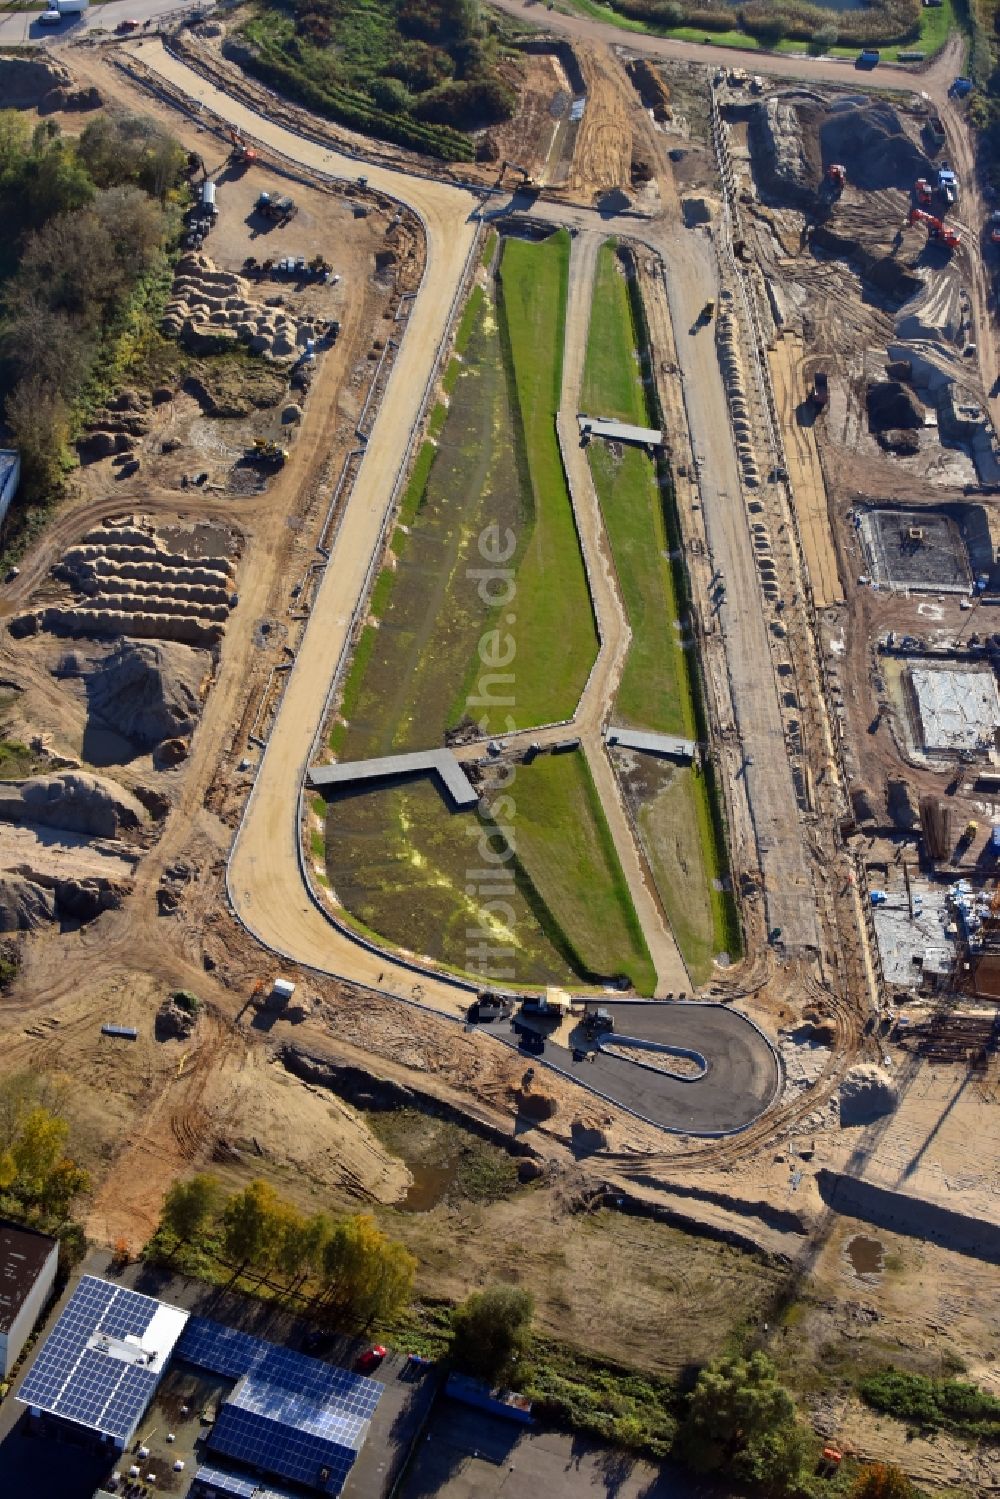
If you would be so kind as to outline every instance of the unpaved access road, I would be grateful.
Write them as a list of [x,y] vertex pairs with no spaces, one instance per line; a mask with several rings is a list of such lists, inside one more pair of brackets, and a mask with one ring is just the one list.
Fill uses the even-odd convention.
[[[464,189],[418,177],[405,177],[379,166],[365,165],[370,187],[404,199],[423,219],[427,237],[426,271],[346,510],[229,860],[228,885],[233,909],[248,929],[267,947],[308,966],[421,1000],[451,1014],[464,1013],[470,996],[453,984],[427,975],[418,981],[341,933],[310,899],[299,864],[298,789],[326,711],[326,696],[349,635],[353,608],[381,535],[410,432],[420,415],[428,373],[433,370],[476,233],[476,199]],[[183,93],[274,152],[320,174],[354,180],[359,164],[269,121],[211,85],[152,41],[133,49],[145,65]]]

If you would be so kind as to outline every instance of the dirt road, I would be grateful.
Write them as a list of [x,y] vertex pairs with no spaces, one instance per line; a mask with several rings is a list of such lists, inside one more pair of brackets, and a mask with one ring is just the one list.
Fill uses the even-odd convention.
[[[475,238],[474,197],[459,188],[367,166],[371,187],[402,197],[422,216],[427,234],[427,268],[352,495],[313,606],[313,610],[232,851],[228,879],[230,899],[239,918],[265,946],[317,969],[424,1001],[453,1015],[464,1011],[469,995],[446,980],[412,976],[341,933],[310,899],[299,864],[298,790],[326,709],[326,695],[349,634],[353,608],[380,537],[409,433],[420,412],[425,385],[444,339],[453,299]],[[357,177],[357,163],[271,123],[217,89],[151,42],[135,49],[143,64],[269,149],[319,173],[351,179]]]
[[925,70],[882,63],[875,71],[858,71],[852,60],[810,56],[805,53],[782,54],[709,45],[640,33],[578,14],[547,10],[542,15],[539,0],[489,0],[497,9],[546,31],[593,44],[622,47],[637,54],[702,65],[708,68],[743,68],[752,73],[761,72],[773,77],[828,82],[850,87],[856,82],[883,90],[924,91],[936,99],[946,98],[948,85],[961,68],[964,44],[960,36],[954,36]]

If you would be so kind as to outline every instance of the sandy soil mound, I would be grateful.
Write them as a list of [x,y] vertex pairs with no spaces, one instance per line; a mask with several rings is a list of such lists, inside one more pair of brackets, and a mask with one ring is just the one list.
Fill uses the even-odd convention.
[[204,688],[212,670],[208,654],[179,643],[123,640],[86,677],[89,712],[137,745],[151,749],[168,739],[180,738],[192,734],[200,713]]
[[72,75],[65,66],[51,58],[37,54],[33,57],[0,57],[0,100],[5,108],[39,108],[43,113],[68,108],[96,108],[103,102],[97,88],[78,89]]
[[121,830],[138,828],[146,821],[146,813],[138,800],[114,782],[82,772],[70,772],[38,777],[19,783],[10,783],[0,788],[0,821],[24,822],[102,837],[115,838]]
[[22,876],[8,872],[0,878],[0,931],[7,933],[18,931],[31,931],[54,920],[56,915],[56,905],[54,893],[35,884]]
[[890,188],[910,189],[915,179],[932,175],[931,164],[916,144],[905,134],[898,115],[886,102],[860,100],[847,98],[833,105],[819,132],[824,169],[834,163],[847,163],[850,182],[867,190]]
[[840,1119],[843,1126],[865,1125],[895,1110],[898,1100],[896,1084],[889,1074],[871,1064],[862,1064],[850,1069],[840,1086]]
[[128,886],[105,879],[89,878],[82,880],[53,880],[28,868],[17,871],[9,871],[0,876],[0,932],[33,931],[45,924],[57,921],[89,922],[105,910],[118,907]]

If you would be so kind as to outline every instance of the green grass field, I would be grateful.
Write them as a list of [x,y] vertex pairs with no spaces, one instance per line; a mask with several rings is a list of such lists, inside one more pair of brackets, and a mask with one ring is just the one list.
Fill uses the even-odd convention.
[[632,640],[616,699],[615,719],[634,726],[690,738],[698,736],[674,577],[666,554],[668,545],[660,491],[654,465],[640,449],[626,448],[619,459],[602,443],[593,443],[590,452],[591,467],[632,632]]
[[516,804],[515,828],[518,860],[561,929],[561,934],[575,954],[577,970],[597,976],[627,975],[639,994],[651,994],[655,986],[655,973],[590,772],[582,751],[539,757],[527,770],[519,771],[511,792]]
[[614,241],[608,241],[599,251],[581,398],[583,411],[589,415],[599,415],[641,425],[649,421],[648,403],[637,352],[638,344],[627,282],[620,269]]
[[[508,238],[502,250],[499,277],[500,333],[515,394],[515,439],[522,457],[533,512],[532,523],[523,551],[519,548],[515,599],[496,611],[496,625],[507,624],[516,643],[516,701],[510,716],[524,726],[571,717],[597,653],[596,629],[555,427],[561,387],[570,240],[563,230],[540,243]],[[483,667],[473,659],[454,709],[457,720]]]
[[[615,720],[654,731],[698,739],[697,670],[680,626],[684,580],[680,561],[670,561],[666,505],[673,503],[651,458],[643,450],[591,442],[590,464],[633,637],[615,703]],[[623,775],[650,867],[683,957],[696,984],[709,978],[713,958],[722,951],[735,958],[741,946],[733,899],[727,889],[725,848],[716,831],[710,789],[703,775],[691,768],[657,768],[653,761],[631,777]],[[584,376],[584,408],[647,426],[659,424],[640,374],[642,338],[629,286],[620,266],[614,241],[602,246],[598,262]]]
[[[767,46],[756,37],[738,28],[705,30],[704,26],[684,25],[673,27],[646,25],[617,11],[599,0],[561,0],[556,8],[566,14],[579,13],[623,30],[656,35],[679,41],[717,46],[726,49],[769,52],[854,58],[862,47],[860,43],[828,45],[792,39],[781,39],[774,47]],[[953,30],[959,29],[959,19],[952,0],[944,0],[940,7],[921,6],[919,36],[908,43],[885,45],[876,42],[884,62],[895,62],[900,54],[923,50],[928,60],[941,50]],[[837,11],[830,9],[831,23],[836,24]]]
[[[447,727],[467,718],[503,733],[508,715],[521,727],[572,716],[596,652],[596,630],[554,426],[561,380],[569,238],[561,233],[542,243],[509,239],[502,247],[498,302],[477,288],[460,322],[449,402],[437,406],[402,501],[389,563],[378,577],[341,699],[342,719],[331,731],[330,745],[344,760],[441,743]],[[509,920],[495,937],[511,950],[512,983],[601,983],[625,974],[640,993],[652,992],[655,975],[588,768],[581,754],[568,754],[517,767],[513,799],[514,858]],[[491,825],[488,812],[452,814],[429,780],[333,799],[327,812],[326,863],[330,881],[350,919],[361,929],[454,969],[470,971],[470,928],[495,925],[469,886],[470,836]],[[484,567],[483,535],[493,547],[510,536],[509,583],[502,602],[484,603],[475,569]],[[490,654],[510,649],[503,682],[488,684]]]

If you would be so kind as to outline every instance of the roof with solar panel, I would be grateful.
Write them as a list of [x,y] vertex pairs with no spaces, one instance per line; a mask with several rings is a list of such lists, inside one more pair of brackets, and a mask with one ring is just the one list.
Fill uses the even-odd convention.
[[251,1467],[334,1495],[339,1493],[361,1447],[382,1392],[378,1382],[200,1318],[191,1318],[177,1347],[177,1356],[210,1372],[239,1380],[230,1398],[221,1406],[209,1438],[209,1449]]
[[30,1407],[127,1443],[149,1404],[189,1315],[184,1311],[92,1276],[84,1275],[17,1390],[18,1399]]

